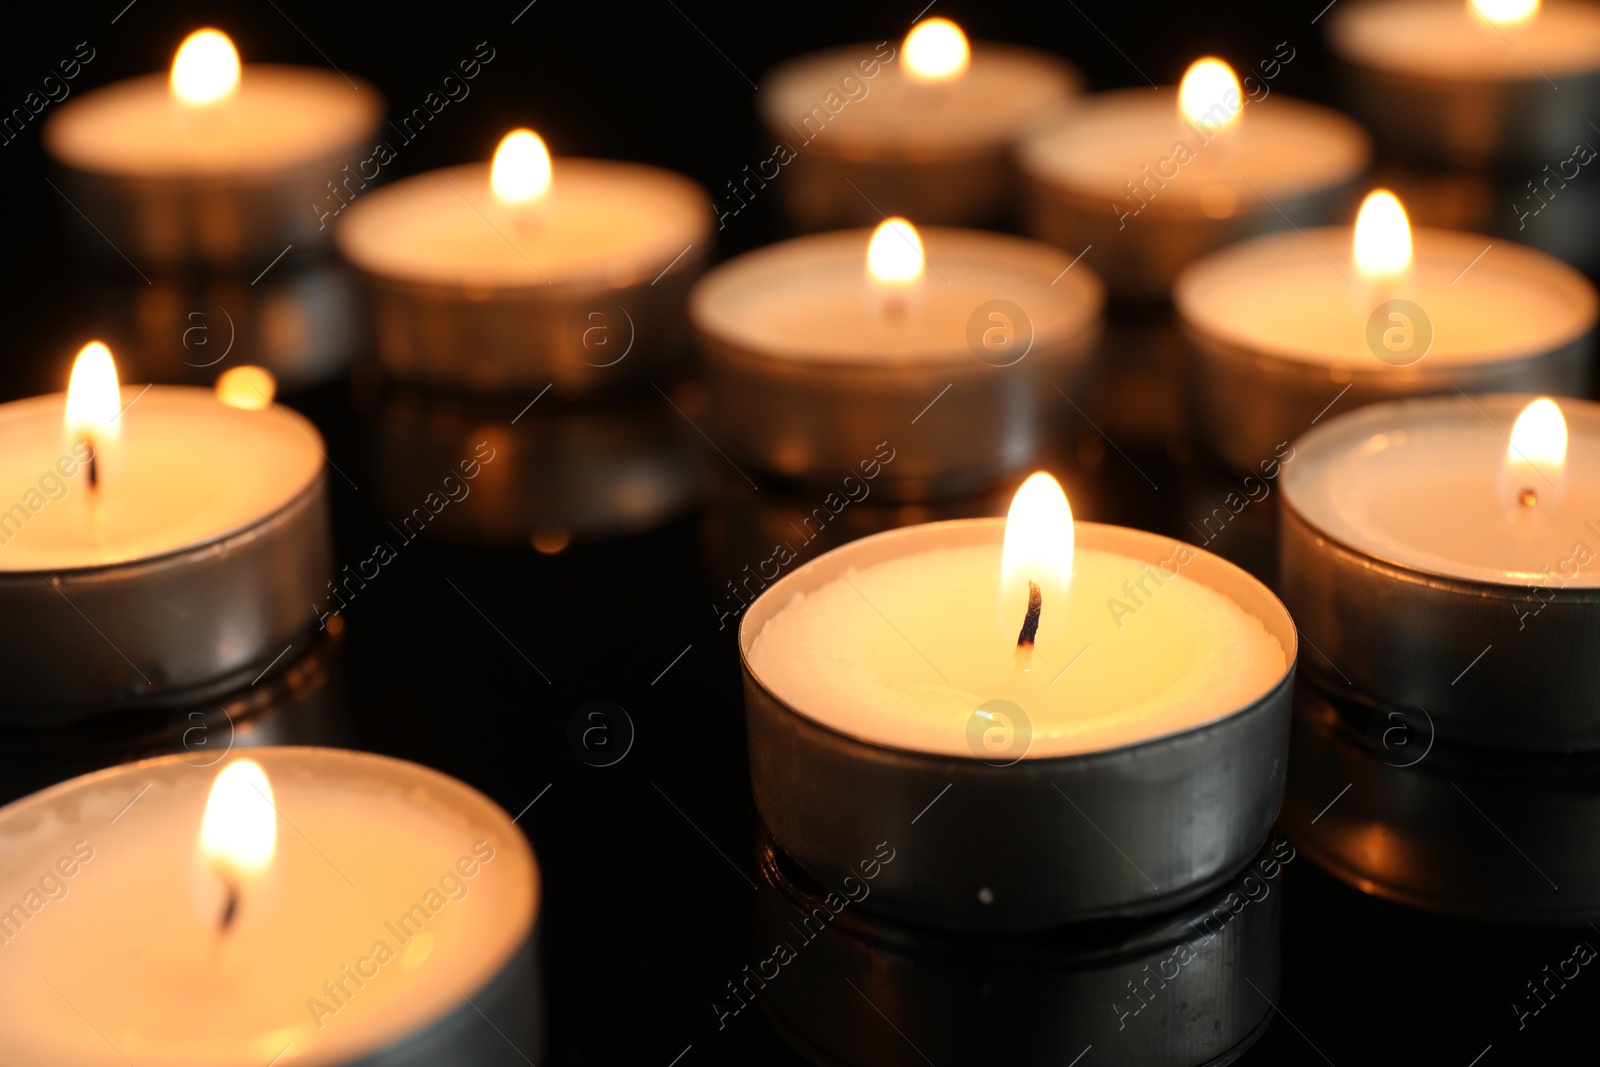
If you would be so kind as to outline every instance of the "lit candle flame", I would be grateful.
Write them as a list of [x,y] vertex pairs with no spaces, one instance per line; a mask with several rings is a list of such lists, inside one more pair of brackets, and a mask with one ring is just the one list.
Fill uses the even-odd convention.
[[198,107],[213,104],[232,95],[240,84],[241,66],[237,50],[227,35],[217,30],[208,28],[192,32],[180,45],[173,62],[170,79],[170,88],[174,97],[185,104]]
[[908,220],[898,217],[891,217],[882,222],[873,233],[867,252],[867,268],[869,276],[885,286],[903,287],[908,286],[920,279],[924,272],[923,246],[919,234]]
[[1191,64],[1181,81],[1178,96],[1180,116],[1185,121],[1213,133],[1225,129],[1239,120],[1243,105],[1240,83],[1233,70],[1225,61],[1215,57],[1204,57]]
[[120,388],[112,355],[106,345],[93,340],[82,348],[75,359],[68,384],[63,421],[64,438],[68,449],[86,442],[92,456],[88,464],[90,489],[97,488],[101,473],[120,435]]
[[1393,192],[1379,188],[1368,195],[1360,207],[1354,228],[1353,257],[1356,270],[1368,280],[1400,278],[1410,270],[1413,258],[1412,233],[1404,208]]
[[225,370],[218,378],[214,387],[218,400],[225,405],[247,410],[263,410],[270,405],[275,395],[276,384],[274,376],[264,368],[252,365],[242,365]]
[[970,46],[964,33],[953,21],[937,17],[916,23],[903,42],[903,69],[912,80],[927,83],[950,81],[962,75],[970,66]]
[[1522,508],[1532,508],[1544,504],[1554,506],[1565,483],[1565,461],[1568,444],[1568,431],[1562,412],[1554,400],[1543,396],[1529,403],[1519,415],[1511,432],[1504,463],[1502,483],[1502,495]]
[[1470,10],[1493,25],[1504,26],[1519,24],[1532,19],[1539,11],[1541,4],[1540,0],[1468,0],[1468,6]]
[[229,763],[215,778],[205,809],[200,829],[199,847],[203,859],[226,877],[237,878],[260,874],[270,866],[275,852],[277,818],[271,786],[262,767],[252,760],[241,759]]
[[530,129],[520,128],[506,135],[497,147],[491,167],[490,184],[495,198],[504,204],[515,205],[534,203],[546,195],[552,182],[552,167],[550,155],[544,141]]
[[1012,627],[1023,625],[1018,642],[1018,661],[1024,668],[1038,634],[1058,632],[1065,621],[1066,594],[1071,580],[1075,537],[1074,522],[1069,503],[1059,483],[1046,472],[1032,474],[1014,494],[1006,522],[1002,550],[999,598],[1002,623],[1010,634]]

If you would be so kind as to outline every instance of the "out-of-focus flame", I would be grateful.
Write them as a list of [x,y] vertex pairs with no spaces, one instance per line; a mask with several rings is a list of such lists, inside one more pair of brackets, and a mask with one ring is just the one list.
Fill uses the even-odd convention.
[[218,774],[207,801],[200,829],[199,848],[205,862],[235,877],[259,874],[270,866],[275,852],[277,816],[270,784],[262,767],[252,760],[242,759],[231,763]]
[[1183,120],[1212,132],[1219,131],[1237,122],[1242,111],[1243,102],[1240,84],[1232,68],[1224,61],[1215,57],[1204,57],[1191,64],[1181,81],[1178,96],[1180,116]]
[[924,272],[924,253],[920,236],[910,222],[901,217],[891,217],[881,222],[872,235],[867,252],[867,272],[872,279],[887,286],[905,287],[920,279]]
[[262,367],[251,365],[242,365],[225,370],[218,378],[214,387],[218,399],[225,405],[248,410],[264,409],[270,405],[275,396],[276,382],[271,372]]
[[1354,228],[1353,259],[1357,271],[1368,280],[1399,278],[1411,268],[1413,257],[1411,228],[1403,206],[1393,193],[1385,189],[1378,189],[1368,194],[1360,207]]
[[1058,629],[1065,618],[1066,598],[1072,575],[1075,538],[1074,519],[1067,499],[1059,483],[1047,472],[1034,472],[1013,496],[1005,526],[1001,560],[1000,603],[1002,624],[1013,634],[1028,608],[1030,595],[1029,582],[1038,585],[1041,595],[1041,633]]
[[1532,19],[1539,11],[1542,0],[1468,0],[1468,6],[1470,10],[1490,23],[1497,26],[1515,25]]
[[492,162],[490,180],[492,192],[498,201],[509,205],[528,204],[539,200],[548,192],[552,179],[552,167],[550,155],[544,141],[531,129],[519,128],[506,135],[497,148]]
[[903,69],[912,80],[923,82],[947,81],[961,76],[970,65],[970,46],[964,33],[955,23],[947,19],[937,17],[916,23],[903,42]]
[[208,28],[192,32],[182,43],[176,54],[171,68],[170,89],[176,99],[187,105],[202,106],[213,104],[233,94],[240,83],[241,65],[237,50],[227,35],[217,30]]

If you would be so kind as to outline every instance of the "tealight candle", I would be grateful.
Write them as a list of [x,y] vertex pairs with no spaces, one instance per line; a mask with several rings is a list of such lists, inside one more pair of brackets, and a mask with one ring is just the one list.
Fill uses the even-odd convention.
[[687,335],[682,311],[685,293],[711,248],[708,198],[691,180],[658,168],[614,161],[551,158],[542,140],[530,130],[517,130],[503,140],[491,165],[469,164],[408,178],[360,199],[339,227],[337,246],[362,275],[371,293],[378,356],[394,376],[414,382],[486,392],[553,389],[558,396],[577,396],[647,382],[669,370]]
[[975,225],[1011,214],[1016,182],[1013,152],[1018,140],[1077,93],[1083,81],[1075,69],[1047,53],[1017,46],[968,42],[960,27],[945,18],[930,18],[915,24],[898,53],[891,43],[854,45],[802,57],[781,65],[767,76],[758,97],[768,134],[777,141],[772,157],[717,191],[719,219],[738,213],[771,182],[780,183],[788,215],[804,230],[875,223],[884,212],[912,217],[930,224]]
[[524,836],[500,808],[462,783],[417,765],[368,754],[317,748],[262,748],[213,770],[194,768],[176,757],[134,763],[66,782],[0,810],[0,950],[5,956],[0,993],[9,1009],[0,1020],[0,1042],[17,1061],[44,1067],[143,1064],[257,1067],[275,1059],[321,1067],[422,1065],[457,1057],[475,1064],[518,1064],[538,1052],[538,1005],[533,938],[540,893],[537,867]]
[[691,295],[690,312],[712,401],[713,440],[733,461],[785,479],[828,483],[892,455],[879,484],[900,500],[953,495],[986,487],[1029,464],[1045,434],[1043,408],[1056,387],[1071,390],[1091,347],[1104,295],[1094,273],[1050,246],[1007,236],[955,229],[917,230],[904,219],[890,219],[874,231],[844,231],[795,239],[736,258],[707,274]]
[[328,230],[314,207],[330,186],[348,179],[346,164],[359,158],[382,119],[383,102],[374,87],[333,72],[275,65],[242,65],[231,40],[209,28],[192,34],[179,49],[169,75],[154,74],[117,83],[63,104],[44,126],[44,147],[63,170],[64,191],[100,233],[85,228],[87,251],[118,263],[124,255],[145,273],[198,267],[258,270],[293,245],[296,259],[327,242]]
[[1527,247],[1462,233],[1411,228],[1394,196],[1381,190],[1370,195],[1354,227],[1328,227],[1262,237],[1215,254],[1190,266],[1174,286],[1174,302],[1195,349],[1195,387],[1201,435],[1216,454],[1238,469],[1250,469],[1312,426],[1335,403],[1340,411],[1379,400],[1443,392],[1539,391],[1579,396],[1587,391],[1597,307],[1596,289],[1572,267]]
[[1073,522],[1065,497],[1049,475],[1036,474],[1018,491],[1008,519],[932,523],[865,538],[824,555],[777,582],[750,606],[741,625],[753,785],[757,806],[778,843],[815,877],[835,882],[886,839],[908,854],[876,886],[873,907],[933,925],[996,930],[1036,929],[1092,916],[1154,912],[1199,894],[1242,863],[1263,841],[1281,800],[1289,695],[1296,636],[1288,616],[1262,584],[1214,555],[1145,532]]
[[[1369,162],[1370,143],[1359,126],[1332,110],[1272,93],[1262,81],[1246,95],[1230,66],[1209,56],[1193,64],[1177,90],[1122,90],[1091,96],[1022,146],[1021,163],[1029,188],[1032,233],[1078,254],[1094,248],[1090,258],[1116,297],[1165,299],[1174,275],[1197,256],[1254,234],[1324,221],[1337,209]],[[1270,62],[1275,73],[1288,58],[1280,55]]]
[[1600,641],[1600,430],[1600,406],[1583,401],[1494,395],[1429,399],[1378,405],[1331,420],[1295,442],[1297,455],[1283,476],[1282,588],[1299,626],[1321,655],[1308,660],[1306,676],[1342,698],[1385,707],[1424,709],[1440,737],[1501,748],[1564,751],[1600,749],[1600,722],[1594,714],[1600,667],[1585,651]]
[[323,455],[317,430],[297,413],[263,403],[251,411],[222,402],[211,391],[190,387],[118,388],[110,353],[96,341],[79,354],[68,393],[0,404],[0,620],[0,670],[10,680],[4,718],[13,721],[53,719],[146,702],[200,699],[256,676],[311,631],[311,608],[331,570]]
[[1328,43],[1341,62],[1351,107],[1391,153],[1404,158],[1468,167],[1514,163],[1554,163],[1570,154],[1575,139],[1584,138],[1600,101],[1600,5],[1585,0],[1356,0],[1335,8],[1328,16]]

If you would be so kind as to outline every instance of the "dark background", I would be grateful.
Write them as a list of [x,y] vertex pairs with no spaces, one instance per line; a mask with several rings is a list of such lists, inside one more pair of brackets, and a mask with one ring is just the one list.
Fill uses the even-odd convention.
[[[800,1062],[759,1013],[745,1012],[719,1032],[709,1003],[751,955],[751,888],[708,843],[748,869],[753,830],[733,629],[717,631],[702,563],[701,514],[690,513],[645,534],[576,545],[554,556],[416,543],[346,610],[342,653],[357,744],[434,766],[474,784],[514,814],[533,842],[547,881],[542,926],[551,1041],[539,1064],[667,1064],[687,1048],[680,1064]],[[390,168],[394,178],[487,155],[507,128],[534,125],[558,154],[626,158],[679,169],[714,191],[771,151],[756,122],[752,85],[776,62],[826,45],[903,36],[919,5],[761,5],[659,0],[630,4],[538,0],[512,25],[523,4],[388,5],[255,0],[227,5],[115,0],[8,9],[0,46],[0,108],[17,103],[82,40],[97,50],[73,92],[163,67],[187,31],[211,23],[232,34],[246,60],[336,66],[375,83],[395,110],[410,109],[483,40],[498,52],[464,101],[450,105]],[[1519,1033],[1509,1004],[1544,965],[1569,956],[1575,932],[1513,930],[1436,918],[1364,897],[1301,861],[1286,876],[1283,1010],[1245,1063],[1474,1063],[1548,1062],[1594,1046],[1588,1020],[1600,979],[1586,974]],[[1327,67],[1313,3],[1070,3],[994,5],[940,1],[930,13],[957,18],[974,38],[1033,44],[1079,63],[1095,89],[1175,81],[1191,58],[1210,51],[1245,65],[1287,40],[1299,52],[1274,89],[1325,100]],[[96,310],[79,299],[80,275],[65,235],[72,211],[49,185],[36,125],[0,152],[6,258],[0,400],[63,388],[72,354],[96,329]],[[613,767],[588,767],[567,744],[568,717],[594,698],[626,707],[638,732],[632,752]],[[346,387],[341,383],[285,399],[317,419],[333,460],[359,485],[370,485],[372,457],[360,447]],[[1108,463],[1089,516],[1178,527],[1178,504]],[[365,558],[386,518],[370,494],[333,477],[338,563]],[[777,196],[767,196],[717,235],[722,256],[783,237]]]

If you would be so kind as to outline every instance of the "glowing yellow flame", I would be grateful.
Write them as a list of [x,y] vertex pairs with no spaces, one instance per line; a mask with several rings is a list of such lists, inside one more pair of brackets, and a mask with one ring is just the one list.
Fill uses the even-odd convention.
[[1469,9],[1492,24],[1497,25],[1512,25],[1528,21],[1536,15],[1540,8],[1540,0],[1468,0]]
[[199,845],[202,857],[209,863],[236,875],[258,874],[270,866],[275,850],[277,817],[270,784],[263,769],[255,761],[243,759],[232,762],[219,773],[210,792],[201,825]]
[[552,178],[552,167],[550,155],[543,140],[530,129],[520,128],[506,135],[495,152],[491,169],[491,189],[498,200],[506,204],[526,204],[539,200],[549,191]]
[[891,217],[882,222],[873,233],[867,252],[867,269],[871,278],[878,282],[893,286],[906,286],[918,280],[924,272],[923,246],[919,235],[910,222],[901,217]]
[[1353,256],[1357,271],[1369,279],[1400,276],[1410,269],[1413,257],[1411,228],[1404,209],[1395,195],[1386,189],[1378,189],[1368,195],[1360,207],[1354,229]]
[[1014,496],[1006,520],[1002,552],[1000,600],[1003,624],[1014,629],[1021,621],[1029,604],[1029,582],[1038,584],[1042,596],[1041,633],[1059,629],[1065,618],[1065,599],[1072,575],[1075,533],[1071,508],[1059,483],[1048,473],[1036,472],[1023,483]]
[[1231,67],[1223,60],[1213,57],[1205,57],[1192,63],[1181,81],[1178,97],[1180,114],[1183,120],[1210,131],[1219,131],[1238,121],[1243,105],[1240,83]]
[[270,405],[275,395],[276,385],[274,376],[264,368],[252,365],[241,365],[224,371],[218,378],[215,384],[216,397],[225,405],[248,410],[264,409]]
[[920,22],[912,28],[903,42],[903,68],[911,79],[923,82],[935,82],[953,79],[964,73],[970,65],[970,47],[964,32],[953,21],[937,17]]
[[193,106],[206,106],[230,96],[237,89],[241,74],[240,58],[231,40],[221,31],[209,28],[196,31],[183,40],[173,62],[170,79],[171,92],[180,102]]
[[1568,444],[1568,430],[1560,408],[1553,399],[1541,397],[1529,403],[1516,420],[1510,436],[1506,459],[1507,465],[1522,465],[1534,467],[1548,475],[1558,474],[1564,465]]
[[97,340],[84,346],[75,359],[69,381],[65,406],[64,423],[65,436],[69,445],[86,440],[98,453],[119,437],[120,390],[115,366],[109,348]]

